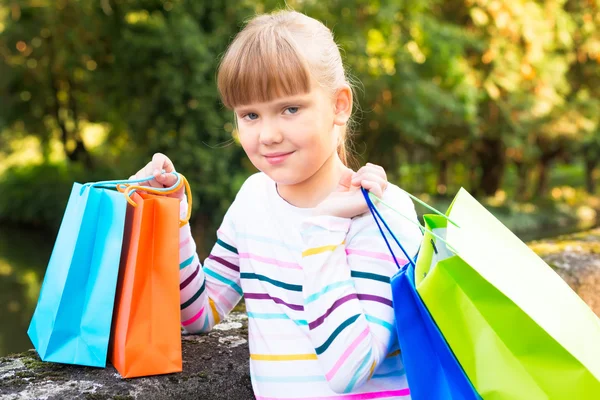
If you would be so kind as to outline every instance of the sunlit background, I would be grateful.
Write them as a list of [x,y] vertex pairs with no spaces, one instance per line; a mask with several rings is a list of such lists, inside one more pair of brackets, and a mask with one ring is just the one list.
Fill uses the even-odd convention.
[[[444,210],[459,187],[465,187],[526,241],[597,226],[600,200],[597,184],[600,178],[600,0],[333,0],[287,1],[287,5],[323,21],[335,33],[357,93],[354,142],[357,165],[369,161],[385,166],[390,180]],[[233,36],[250,16],[285,6],[282,1],[156,0],[0,0],[0,355],[31,348],[26,332],[72,182],[126,178],[143,166],[155,151],[167,153],[190,181],[196,200],[193,225],[200,252],[205,255],[215,239],[215,229],[240,185],[253,170],[236,142],[232,116],[219,102],[215,82],[216,64]]]

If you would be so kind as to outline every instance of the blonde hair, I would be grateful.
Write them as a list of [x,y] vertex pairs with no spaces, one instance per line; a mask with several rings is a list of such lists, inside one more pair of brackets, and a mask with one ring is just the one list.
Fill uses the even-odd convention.
[[[339,49],[333,38],[332,32],[321,22],[298,12],[283,10],[269,14],[265,14],[254,17],[235,38],[227,50],[219,66],[217,84],[224,105],[230,109],[255,102],[268,102],[280,97],[308,93],[310,89],[312,76],[318,84],[332,95],[345,84],[352,86],[347,78]],[[348,137],[348,124],[340,129],[340,142],[338,146],[338,153],[344,164],[348,165],[349,160]]]

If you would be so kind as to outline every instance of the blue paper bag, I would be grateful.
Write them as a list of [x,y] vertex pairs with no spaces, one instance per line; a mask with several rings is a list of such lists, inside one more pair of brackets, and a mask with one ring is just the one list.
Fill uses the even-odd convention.
[[428,399],[477,400],[481,399],[473,387],[423,303],[416,290],[414,278],[414,267],[412,264],[400,270],[391,280],[394,309],[398,337],[412,398],[416,400]]
[[123,194],[113,190],[74,183],[39,295],[38,302],[27,333],[41,359],[45,361],[101,367],[105,367],[107,356],[124,229],[127,202]]
[[[398,338],[412,399],[417,400],[482,400],[475,390],[425,306],[416,289],[414,278],[414,262],[397,239],[370,199],[368,193],[362,188],[365,199],[391,254],[400,270],[391,278],[393,304]],[[382,228],[381,222],[410,262],[401,268]]]

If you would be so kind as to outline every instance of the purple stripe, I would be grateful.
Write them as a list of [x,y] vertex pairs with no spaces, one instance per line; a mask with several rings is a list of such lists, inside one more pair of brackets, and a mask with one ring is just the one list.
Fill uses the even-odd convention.
[[182,290],[192,282],[193,280],[197,275],[199,271],[199,264],[198,264],[194,272],[180,284],[180,290]]
[[304,309],[303,305],[290,304],[277,297],[273,297],[268,294],[258,293],[244,293],[244,298],[246,299],[267,300],[272,299],[275,303],[284,305],[291,309],[298,311],[303,311]]
[[392,307],[393,305],[391,300],[386,298],[374,295],[366,294],[358,294],[358,299],[361,300],[365,300],[378,302],[389,306]]
[[212,255],[211,256],[210,254],[208,258],[218,262],[219,263],[224,266],[233,270],[237,272],[239,272],[239,267],[227,261],[222,258]]
[[345,296],[335,301],[325,314],[309,324],[309,329],[313,329],[317,327],[322,324],[327,317],[338,307],[348,301],[357,298],[357,296],[354,292],[350,294]]

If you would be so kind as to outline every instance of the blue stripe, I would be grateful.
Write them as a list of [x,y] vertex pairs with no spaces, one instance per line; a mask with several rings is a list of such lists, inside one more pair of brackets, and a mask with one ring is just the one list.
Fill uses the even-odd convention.
[[317,348],[315,350],[318,355],[324,353],[333,342],[336,338],[346,327],[350,326],[353,322],[357,320],[361,314],[356,314],[345,321],[337,327],[327,340],[327,341]]
[[355,373],[353,377],[350,381],[346,388],[345,387],[344,393],[347,393],[351,391],[356,383],[357,379],[358,380],[359,376],[362,372],[363,368],[365,368],[371,360],[372,348],[367,354],[362,363]]
[[206,312],[205,315],[205,322],[202,328],[201,327],[201,332],[206,332],[206,331],[208,327],[209,321],[208,312]]
[[316,300],[323,295],[328,292],[335,289],[342,287],[349,286],[353,286],[354,284],[352,279],[344,281],[328,285],[322,289],[322,290],[307,297],[304,302],[305,305],[310,303]]
[[326,377],[321,375],[307,376],[261,376],[253,375],[252,380],[257,382],[280,383],[297,383],[318,382],[322,382],[326,381]]
[[230,286],[241,296],[243,296],[243,292],[241,288],[234,282],[209,269],[207,268],[203,268],[204,272],[208,275]]
[[379,281],[390,284],[390,277],[388,276],[365,272],[352,270],[350,275],[354,278],[360,278]]
[[235,247],[228,244],[220,239],[218,239],[216,243],[225,249],[230,251],[236,254],[238,254],[238,250]]
[[180,269],[180,270],[186,267],[191,264],[194,258],[194,255],[191,256],[191,257],[181,263],[179,267]]
[[[279,314],[277,313],[261,313],[247,312],[247,316],[250,318],[259,319],[276,319],[291,320],[291,318],[286,314],[284,313]],[[300,326],[307,326],[308,324],[306,320],[292,320],[295,323]]]
[[389,330],[392,334],[395,334],[394,327],[393,325],[386,321],[367,314],[365,316],[368,322],[370,322],[378,324],[384,327]]
[[241,279],[257,279],[261,281],[268,282],[278,287],[289,290],[293,291],[302,292],[302,285],[296,285],[287,283],[272,279],[266,276],[259,274],[242,272],[244,273],[239,274]]

